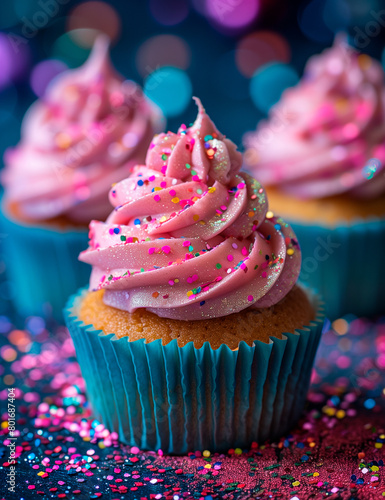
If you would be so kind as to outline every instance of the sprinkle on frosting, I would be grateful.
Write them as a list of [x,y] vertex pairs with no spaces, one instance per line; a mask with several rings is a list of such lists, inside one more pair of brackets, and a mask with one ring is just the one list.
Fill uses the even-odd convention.
[[139,165],[134,168],[131,176],[115,185],[110,193],[110,202],[115,208],[105,223],[93,221],[90,226],[90,248],[80,255],[81,260],[93,266],[90,284],[91,289],[105,289],[104,300],[107,304],[130,312],[142,306],[160,316],[186,320],[224,316],[251,307],[266,307],[278,302],[288,293],[297,280],[300,266],[300,251],[295,235],[288,224],[272,214],[267,219],[268,209],[266,194],[260,183],[245,173],[240,172],[242,157],[233,143],[219,132],[206,113],[200,101],[196,99],[199,111],[195,122],[191,127],[182,126],[176,134],[171,132],[155,136],[148,150],[145,165]]
[[357,53],[341,36],[336,38],[334,46],[323,53],[310,59],[305,69],[305,76],[298,85],[285,91],[279,103],[272,108],[268,120],[260,124],[255,132],[246,134],[244,142],[246,147],[245,162],[250,171],[256,174],[264,186],[274,185],[294,196],[302,198],[319,198],[346,193],[354,197],[371,198],[385,193],[385,96],[384,73],[380,64],[366,55]]

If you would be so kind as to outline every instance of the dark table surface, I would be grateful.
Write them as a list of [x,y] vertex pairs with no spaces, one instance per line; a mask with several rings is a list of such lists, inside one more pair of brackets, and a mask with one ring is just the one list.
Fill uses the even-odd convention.
[[[0,403],[1,407],[0,480],[0,498],[11,499],[59,498],[72,499],[162,499],[177,500],[187,498],[205,499],[218,498],[237,499],[260,498],[315,499],[328,498],[358,499],[385,498],[385,330],[385,318],[374,321],[352,317],[336,320],[323,336],[314,371],[306,409],[301,420],[291,434],[275,443],[254,444],[247,450],[235,449],[222,456],[203,449],[182,457],[165,457],[161,451],[149,453],[120,444],[116,435],[112,434],[93,418],[85,395],[83,382],[71,340],[65,326],[47,325],[41,317],[31,317],[25,322],[5,315],[0,317]],[[12,449],[15,453],[17,465],[12,471],[10,463]],[[8,490],[13,472],[15,476],[15,494]],[[13,404],[16,411],[15,432],[11,421]]]

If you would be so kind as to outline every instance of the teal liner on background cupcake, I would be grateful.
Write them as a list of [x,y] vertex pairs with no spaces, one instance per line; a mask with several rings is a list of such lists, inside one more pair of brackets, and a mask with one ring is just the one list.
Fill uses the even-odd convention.
[[284,434],[296,423],[303,409],[311,375],[312,367],[324,323],[323,308],[317,296],[311,294],[311,300],[316,312],[315,320],[294,334],[284,334],[282,339],[272,337],[269,344],[257,340],[252,347],[241,341],[238,350],[232,350],[224,344],[214,351],[208,341],[198,350],[191,342],[179,348],[176,339],[163,346],[161,339],[147,343],[142,339],[131,342],[127,337],[117,339],[114,334],[106,335],[78,319],[79,306],[87,291],[82,290],[69,299],[65,313],[65,320],[75,345],[77,356],[87,388],[87,394],[95,415],[109,430],[118,432],[120,440],[132,446],[178,454],[197,450],[226,451],[232,447],[248,448],[253,441],[262,442],[267,439],[277,439]]
[[4,213],[0,211],[0,223],[1,229],[5,236],[3,240],[3,248],[7,279],[11,287],[14,306],[22,316],[39,315],[47,317],[53,317],[58,321],[63,321],[62,309],[69,295],[88,282],[90,271],[89,267],[75,258],[87,244],[88,238],[88,230],[84,228],[65,230],[61,230],[45,226],[33,226],[14,221]]
[[385,220],[373,219],[369,221],[357,221],[351,224],[339,225],[334,228],[324,227],[291,221],[291,225],[301,243],[302,261],[300,280],[319,291],[325,301],[326,313],[331,320],[350,313],[360,316],[380,315],[385,313],[385,271],[381,263],[385,254]]

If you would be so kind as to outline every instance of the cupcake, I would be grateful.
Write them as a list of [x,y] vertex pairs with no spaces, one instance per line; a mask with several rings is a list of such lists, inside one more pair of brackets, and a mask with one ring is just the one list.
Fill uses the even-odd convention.
[[[245,163],[248,170],[257,176],[267,190],[271,209],[279,213],[290,222],[300,240],[303,258],[301,280],[320,290],[326,303],[326,312],[333,318],[348,313],[360,315],[373,315],[385,312],[385,272],[376,263],[376,258],[385,254],[385,98],[384,73],[379,63],[366,55],[357,53],[339,37],[332,48],[309,60],[302,81],[296,86],[285,91],[279,103],[272,108],[268,120],[260,123],[256,131],[245,135]],[[374,263],[370,265],[368,247],[374,250]]]
[[235,145],[218,131],[196,98],[199,109],[198,117],[190,129],[182,125],[178,133],[157,134],[149,147],[145,165],[136,165],[131,176],[115,185],[109,193],[114,209],[105,222],[91,221],[89,248],[80,254],[80,260],[92,266],[89,290],[81,290],[69,300],[65,313],[66,322],[74,342],[94,414],[111,430],[118,431],[121,441],[143,448],[179,454],[198,449],[223,450],[281,436],[297,420],[303,408],[314,358],[323,325],[322,307],[317,296],[296,284],[302,256],[296,237],[289,225],[280,218],[269,213],[266,195],[259,182],[240,170],[242,158]]
[[2,216],[3,232],[9,236],[3,240],[8,276],[15,290],[15,305],[22,315],[53,313],[56,317],[60,315],[67,296],[88,281],[89,273],[87,266],[77,261],[77,256],[88,240],[88,224],[94,218],[104,218],[109,214],[108,191],[111,184],[126,178],[132,167],[144,160],[148,146],[155,131],[159,131],[161,116],[157,107],[148,101],[134,82],[125,80],[112,68],[108,53],[108,39],[103,36],[97,39],[89,58],[82,67],[62,73],[51,85],[43,98],[32,105],[24,118],[20,144],[5,153],[5,167],[2,177],[4,192],[2,203]]

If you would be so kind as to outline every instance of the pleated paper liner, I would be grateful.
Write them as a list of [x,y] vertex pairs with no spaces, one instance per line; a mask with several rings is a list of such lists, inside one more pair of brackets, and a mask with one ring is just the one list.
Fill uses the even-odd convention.
[[318,291],[325,300],[326,314],[331,320],[349,313],[359,316],[371,316],[385,314],[385,268],[383,261],[385,254],[385,220],[373,218],[367,221],[358,220],[351,224],[339,225],[334,228],[323,227],[319,225],[307,225],[289,221],[301,245],[302,257],[302,267],[300,280]]
[[78,359],[86,384],[88,397],[95,415],[109,430],[118,432],[121,441],[132,446],[153,450],[161,449],[168,453],[181,454],[195,450],[225,451],[233,447],[247,447],[253,442],[279,438],[294,425],[303,410],[315,355],[321,335],[324,322],[323,308],[318,297],[309,292],[317,314],[315,321],[293,334],[285,334],[283,339],[272,338],[268,345],[257,340],[252,347],[241,341],[238,350],[232,351],[224,344],[214,351],[207,342],[198,350],[191,343],[179,348],[176,339],[163,346],[160,339],[146,344],[144,339],[129,342],[127,337],[117,339],[113,334],[105,335],[90,325],[86,325],[77,318],[78,309],[86,290],[81,290],[71,297],[64,312],[67,325],[75,345]]
[[58,230],[48,227],[20,224],[0,211],[0,226],[3,234],[2,243],[7,278],[12,286],[14,307],[23,316],[37,315],[55,318],[58,321],[63,322],[63,316],[62,312],[69,295],[73,294],[78,288],[86,285],[89,279],[90,271],[90,266],[78,261],[78,254],[88,246],[88,229]]

